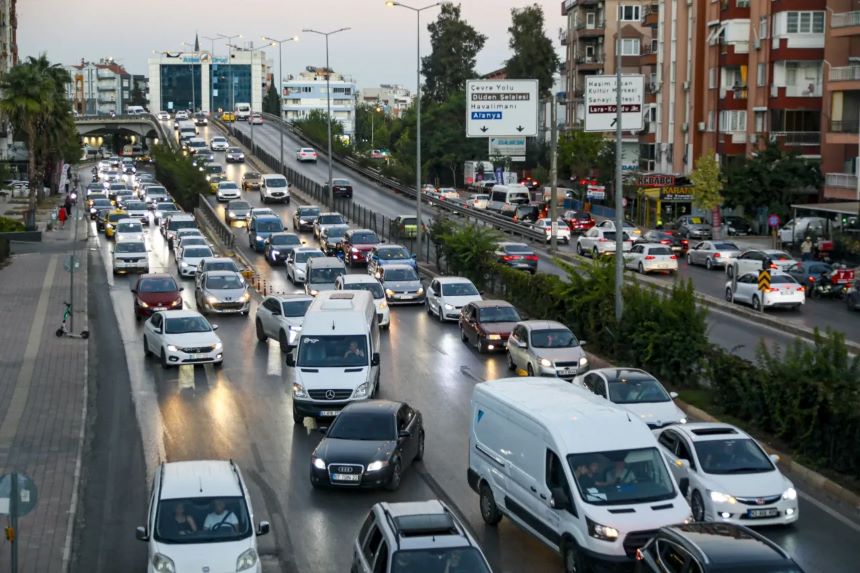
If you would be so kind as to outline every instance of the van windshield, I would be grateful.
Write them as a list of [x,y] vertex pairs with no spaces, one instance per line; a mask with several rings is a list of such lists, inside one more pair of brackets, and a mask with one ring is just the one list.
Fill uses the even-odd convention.
[[343,285],[343,290],[352,290],[356,291],[361,290],[367,291],[371,293],[374,299],[383,299],[385,296],[382,286],[377,282],[362,282],[358,283],[347,283]]
[[299,349],[296,364],[300,367],[337,367],[366,366],[368,362],[368,347],[366,335],[329,335],[315,336],[302,336],[299,342]]
[[202,543],[235,541],[249,537],[253,533],[245,501],[242,497],[199,497],[201,498],[169,499],[160,501],[158,505],[155,529],[155,540],[166,543]]
[[346,274],[345,269],[336,267],[327,267],[323,268],[315,268],[311,270],[309,277],[309,282],[318,284],[321,283],[334,283],[339,276]]
[[675,498],[675,490],[660,453],[655,447],[638,449],[588,453],[584,454],[569,454],[567,458],[583,500],[591,505],[615,505],[635,503],[646,503]]
[[287,183],[286,179],[282,178],[268,178],[265,182],[267,187],[272,188],[282,188],[287,187]]

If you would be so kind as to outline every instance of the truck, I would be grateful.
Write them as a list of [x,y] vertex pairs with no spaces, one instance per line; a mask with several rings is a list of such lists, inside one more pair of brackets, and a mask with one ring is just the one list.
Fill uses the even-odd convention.
[[485,185],[491,182],[495,185],[495,175],[493,165],[490,161],[466,161],[464,165],[464,184],[467,189],[474,191],[484,191]]
[[240,121],[246,121],[250,118],[251,114],[251,104],[249,103],[240,102],[235,104],[234,112],[237,120]]

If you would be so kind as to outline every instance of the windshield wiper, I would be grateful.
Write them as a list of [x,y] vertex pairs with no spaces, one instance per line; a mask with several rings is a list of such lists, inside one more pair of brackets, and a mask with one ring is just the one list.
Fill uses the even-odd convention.
[[733,468],[724,473],[750,473],[757,472],[755,473],[769,471],[768,469],[760,467],[741,467],[737,468]]

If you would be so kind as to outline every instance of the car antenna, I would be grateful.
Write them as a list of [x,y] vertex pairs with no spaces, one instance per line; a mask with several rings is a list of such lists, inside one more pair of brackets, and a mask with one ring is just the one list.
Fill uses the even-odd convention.
[[332,328],[331,328],[333,332],[335,329],[335,322],[333,319],[332,324]]
[[199,487],[199,492],[202,493],[203,493],[202,482],[202,478],[198,477]]

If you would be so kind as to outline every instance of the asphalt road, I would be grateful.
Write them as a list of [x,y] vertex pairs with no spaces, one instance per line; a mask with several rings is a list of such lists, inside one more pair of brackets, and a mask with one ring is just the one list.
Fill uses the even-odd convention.
[[[798,311],[774,309],[768,311],[788,323],[809,328],[832,329],[844,332],[848,340],[860,340],[860,313],[850,313],[840,300],[807,300],[806,304]],[[373,182],[335,162],[332,169],[334,177],[343,177],[351,180],[354,187],[355,201],[369,207],[376,212],[392,217],[401,214],[415,212],[414,201],[395,194],[392,190],[381,188]],[[681,259],[677,276],[683,279],[690,279],[698,292],[721,299],[725,297],[726,274],[721,270],[708,271],[701,267],[690,267]],[[326,182],[328,177],[328,160],[321,155],[317,163],[297,163],[294,150],[303,144],[287,133],[284,137],[285,147],[284,155],[286,163],[294,169],[298,169],[318,182]],[[270,153],[277,155],[281,137],[276,127],[267,123],[253,128],[255,143]],[[563,274],[562,270],[555,266],[545,250],[541,250],[540,271],[556,274]],[[241,122],[236,122],[237,128],[249,134],[251,126]],[[574,253],[574,245],[562,246],[558,249]],[[656,275],[669,284],[674,278],[663,275]],[[745,243],[742,237],[736,241],[743,248]]]
[[[96,322],[115,320],[126,358],[147,473],[152,472],[159,458],[170,460],[232,458],[243,469],[250,488],[257,519],[271,520],[273,533],[259,540],[265,571],[342,571],[349,568],[352,542],[367,511],[377,501],[419,500],[437,497],[447,500],[465,517],[497,572],[561,571],[560,558],[505,519],[497,529],[484,526],[478,511],[478,499],[466,484],[469,403],[475,383],[508,375],[503,356],[481,356],[460,342],[456,326],[431,319],[422,308],[394,307],[390,330],[383,334],[381,397],[406,401],[424,412],[427,438],[425,460],[408,469],[398,492],[314,491],[308,480],[310,454],[320,437],[311,427],[296,427],[292,422],[289,390],[293,378],[276,343],[257,344],[252,318],[214,317],[226,349],[223,369],[186,366],[165,371],[153,360],[143,359],[141,327],[133,318],[129,278],[109,275],[109,242],[100,236],[98,247],[106,265],[109,299],[117,315],[97,314]],[[804,496],[801,502],[801,518],[796,527],[763,531],[793,554],[808,571],[845,571],[855,568],[858,529],[853,529]],[[298,290],[287,281],[282,267],[269,267],[262,257],[248,250],[245,230],[236,227],[237,245],[276,290],[286,292]],[[156,228],[150,228],[151,269],[176,273],[176,265]],[[137,522],[144,520],[143,501],[133,488],[119,510],[138,512]],[[104,543],[126,543],[134,532],[116,528],[104,532]],[[193,282],[183,280],[185,307],[194,308]],[[237,180],[245,166],[229,165],[227,175]],[[254,205],[261,205],[256,193],[243,194]],[[290,208],[274,206],[287,221]],[[121,420],[127,427],[136,421],[129,417]]]

